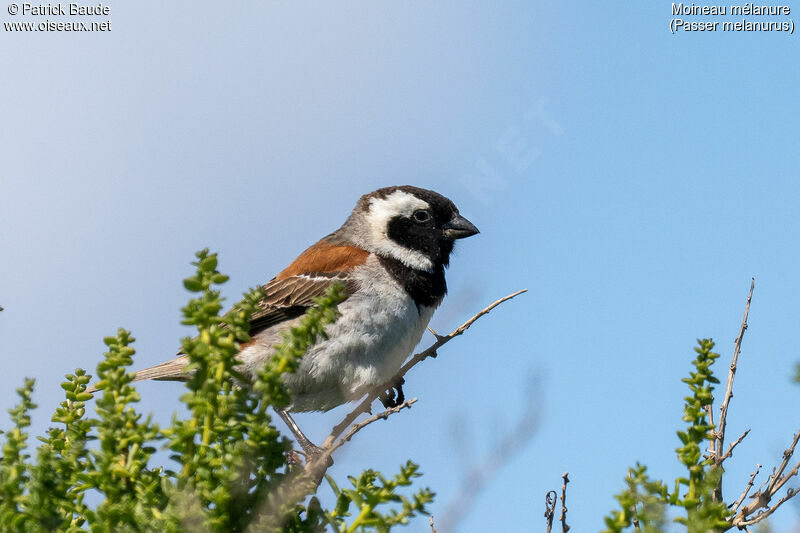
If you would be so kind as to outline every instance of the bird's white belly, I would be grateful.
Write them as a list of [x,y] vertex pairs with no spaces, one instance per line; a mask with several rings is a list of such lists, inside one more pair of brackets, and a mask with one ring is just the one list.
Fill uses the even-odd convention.
[[411,298],[407,296],[387,303],[386,299],[368,303],[355,301],[352,305],[343,304],[341,308],[342,316],[329,330],[329,339],[314,346],[304,358],[297,376],[301,385],[295,397],[294,410],[317,409],[328,409],[347,401],[356,400],[371,389],[390,380],[395,374],[420,340],[433,312],[433,308],[424,308],[419,311]]
[[[373,388],[388,381],[394,376],[420,340],[434,311],[434,307],[423,307],[418,310],[413,300],[401,288],[394,286],[375,294],[354,295],[339,306],[341,317],[327,329],[329,338],[314,345],[304,357],[297,373],[287,377],[287,383],[294,394],[292,410],[298,411],[313,410],[327,410],[348,401],[354,401]],[[387,295],[385,290],[391,290],[397,294]]]
[[[375,387],[387,382],[394,376],[420,340],[435,310],[435,306],[422,306],[418,309],[413,299],[389,277],[364,274],[360,290],[339,305],[340,318],[326,328],[328,339],[320,339],[304,356],[297,372],[285,375],[284,379],[292,394],[291,411],[328,410],[347,402],[356,400]],[[246,370],[253,370],[279,340],[279,335],[275,332],[258,341],[258,345],[248,348],[240,355]]]

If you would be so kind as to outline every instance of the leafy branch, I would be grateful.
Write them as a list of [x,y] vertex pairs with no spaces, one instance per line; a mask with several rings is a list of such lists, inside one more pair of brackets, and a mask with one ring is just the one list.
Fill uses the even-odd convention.
[[[135,354],[133,336],[123,328],[104,340],[107,350],[97,368],[96,418],[86,417],[86,402],[94,397],[89,390],[90,377],[82,368],[67,376],[62,386],[65,396],[50,420],[55,424],[44,435],[33,459],[27,450],[34,381],[28,378],[19,390],[20,404],[10,410],[12,426],[5,434],[0,461],[0,530],[5,531],[254,531],[305,533],[338,532],[387,532],[418,514],[425,514],[434,494],[428,489],[403,493],[420,474],[418,466],[409,461],[392,478],[370,469],[349,478],[351,487],[342,489],[328,476],[337,504],[333,510],[323,509],[314,495],[319,484],[309,478],[310,469],[291,460],[290,443],[273,425],[270,408],[283,408],[292,401],[281,376],[297,369],[300,359],[338,316],[337,305],[344,297],[342,286],[331,287],[284,337],[282,342],[251,384],[239,371],[236,355],[249,340],[249,320],[263,294],[260,288],[249,291],[227,314],[221,314],[224,302],[218,287],[229,279],[217,270],[218,257],[204,249],[196,254],[195,271],[183,284],[193,295],[183,310],[183,323],[196,326],[196,334],[181,341],[182,352],[188,356],[186,392],[181,398],[189,413],[163,428],[135,408],[140,398],[132,383],[136,373],[129,371]],[[357,416],[369,410],[363,403],[331,433],[335,441],[325,450],[328,457],[363,428],[414,404],[416,398],[356,423]],[[454,337],[462,334],[473,322],[506,299],[489,306],[447,337],[439,337],[432,347],[418,355],[400,372],[405,372]],[[169,451],[173,464],[154,465],[154,455],[159,448]],[[88,504],[85,497],[89,491],[97,493],[96,503]],[[327,463],[315,475],[324,474]]]
[[[790,488],[776,503],[770,504],[777,494],[800,469],[800,462],[789,468],[790,461],[800,438],[800,431],[795,435],[780,464],[754,494],[750,503],[743,505],[760,470],[760,464],[752,474],[743,492],[735,501],[728,505],[722,499],[723,462],[732,457],[733,449],[749,434],[748,429],[724,451],[727,415],[733,392],[733,384],[752,299],[754,284],[752,280],[741,325],[734,344],[734,353],[730,367],[718,425],[713,422],[713,389],[720,381],[713,375],[712,366],[719,355],[713,351],[714,343],[709,339],[699,339],[693,364],[695,368],[684,381],[692,392],[685,399],[683,420],[688,426],[677,433],[682,445],[676,450],[679,460],[687,470],[687,476],[676,478],[672,493],[663,482],[651,480],[647,475],[645,466],[639,465],[629,470],[625,489],[615,497],[621,506],[605,519],[608,532],[620,532],[632,526],[638,531],[663,531],[665,526],[665,509],[670,506],[682,508],[686,514],[675,518],[676,522],[686,525],[689,532],[725,531],[734,527],[744,529],[765,519],[800,491]],[[709,444],[707,451],[702,449],[706,440]]]

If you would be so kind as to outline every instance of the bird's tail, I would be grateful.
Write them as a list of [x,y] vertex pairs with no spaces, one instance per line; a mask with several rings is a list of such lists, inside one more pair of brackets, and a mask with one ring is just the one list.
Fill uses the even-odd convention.
[[[190,376],[185,370],[189,360],[187,355],[182,355],[173,359],[155,366],[137,371],[133,381],[152,380],[175,381],[184,381],[188,380]],[[91,385],[86,390],[86,392],[94,393],[98,390],[95,386]]]

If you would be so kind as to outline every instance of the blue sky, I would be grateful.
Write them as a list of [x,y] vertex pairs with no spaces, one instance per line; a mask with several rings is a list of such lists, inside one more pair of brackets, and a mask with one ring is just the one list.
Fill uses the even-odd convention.
[[[800,322],[798,267],[800,130],[797,126],[800,44],[786,33],[670,33],[671,2],[237,2],[110,2],[111,33],[0,33],[0,161],[0,352],[6,373],[0,407],[9,408],[25,375],[37,377],[35,433],[42,433],[58,400],[61,377],[78,366],[92,369],[103,351],[102,338],[125,326],[137,339],[136,367],[150,366],[169,357],[189,330],[179,325],[179,308],[188,296],[180,285],[195,251],[207,246],[221,254],[221,269],[232,276],[224,291],[232,302],[247,288],[267,281],[306,246],[341,224],[360,195],[382,186],[407,183],[437,190],[451,198],[482,233],[459,244],[448,275],[450,294],[432,321],[437,330],[450,330],[486,304],[519,288],[530,292],[504,305],[407,377],[406,394],[421,398],[413,409],[364,431],[336,457],[335,477],[369,467],[392,471],[409,457],[421,464],[424,482],[439,494],[432,511],[439,516],[458,493],[465,471],[485,458],[531,402],[539,408],[539,422],[527,445],[492,476],[456,529],[465,532],[543,530],[544,495],[570,471],[568,503],[572,531],[598,531],[629,466],[641,460],[655,476],[671,479],[680,472],[675,455],[685,384],[696,337],[713,337],[723,355],[717,370],[726,371],[751,277],[757,282],[728,424],[731,435],[753,429],[728,465],[726,495],[738,494],[756,463],[773,466],[799,426],[800,388],[789,380],[799,356],[795,333]],[[142,383],[143,406],[165,424],[179,407],[179,384]],[[299,415],[299,423],[318,440],[345,412]],[[800,507],[789,503],[772,521],[778,531],[797,531]],[[2,22],[41,19],[9,16],[3,9]]]

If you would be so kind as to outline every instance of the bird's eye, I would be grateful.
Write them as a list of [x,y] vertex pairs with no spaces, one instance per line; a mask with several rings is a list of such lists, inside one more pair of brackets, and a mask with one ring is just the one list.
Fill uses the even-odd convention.
[[423,223],[428,222],[431,218],[430,213],[424,210],[417,210],[412,215],[414,220],[419,223]]

